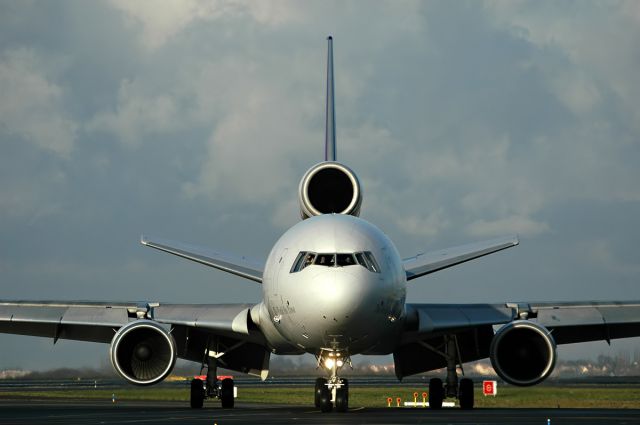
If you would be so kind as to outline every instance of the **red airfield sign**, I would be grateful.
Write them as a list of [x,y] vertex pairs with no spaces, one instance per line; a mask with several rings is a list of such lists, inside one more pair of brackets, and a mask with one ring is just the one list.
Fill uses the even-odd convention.
[[483,381],[483,394],[486,396],[496,396],[497,392],[497,381]]

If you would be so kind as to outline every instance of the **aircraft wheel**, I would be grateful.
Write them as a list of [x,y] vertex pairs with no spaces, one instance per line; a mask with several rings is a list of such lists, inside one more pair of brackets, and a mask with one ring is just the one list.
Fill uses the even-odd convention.
[[465,410],[473,409],[474,405],[474,394],[473,381],[468,378],[464,378],[460,380],[458,396],[459,401],[461,409],[467,409]]
[[342,385],[336,392],[336,398],[335,403],[336,411],[341,412],[346,412],[348,409],[348,400],[349,396],[348,395],[349,389],[348,384],[348,380],[344,379]]
[[444,397],[444,390],[442,380],[438,378],[431,378],[429,384],[429,390],[428,397],[429,405],[430,409],[441,409]]
[[314,401],[316,409],[321,407],[321,398],[323,389],[326,388],[327,380],[324,378],[317,378],[315,382],[315,386]]
[[202,408],[205,397],[205,391],[203,381],[199,379],[194,379],[191,381],[190,394],[190,408]]
[[327,386],[324,386],[321,391],[319,399],[319,407],[321,411],[325,413],[327,412],[331,412],[332,408],[333,408],[333,404],[331,400],[332,396],[331,392]]
[[234,383],[233,379],[227,378],[222,381],[221,386],[220,396],[222,408],[234,408]]

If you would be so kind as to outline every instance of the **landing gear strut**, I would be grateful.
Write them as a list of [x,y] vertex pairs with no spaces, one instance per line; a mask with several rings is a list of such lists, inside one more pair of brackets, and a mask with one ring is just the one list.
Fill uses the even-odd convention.
[[348,379],[338,378],[338,372],[345,363],[351,363],[350,357],[346,356],[339,352],[326,350],[322,352],[317,357],[319,367],[324,367],[332,372],[329,379],[321,378],[317,378],[315,384],[315,406],[323,412],[331,412],[334,406],[337,412],[346,412],[348,408],[349,395],[348,394],[349,388]]
[[[458,398],[461,409],[472,409],[474,405],[474,400],[473,381],[468,378],[458,379],[457,369],[460,358],[460,354],[459,349],[455,335],[446,335],[445,340],[444,353],[437,351],[445,357],[447,364],[447,371],[446,384],[443,386],[442,380],[438,378],[432,378],[429,383],[429,405],[431,409],[441,409],[444,398]],[[464,371],[460,361],[460,367],[464,376]]]
[[191,381],[190,404],[191,408],[202,408],[204,400],[208,398],[217,398],[221,400],[222,408],[234,408],[234,383],[233,379],[227,378],[219,381],[217,375],[217,359],[207,355],[207,368],[206,381],[196,378]]

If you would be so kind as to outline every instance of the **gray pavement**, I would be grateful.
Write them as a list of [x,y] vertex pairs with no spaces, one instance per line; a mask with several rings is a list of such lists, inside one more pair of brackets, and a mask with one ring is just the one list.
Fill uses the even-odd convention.
[[212,425],[239,424],[374,424],[503,424],[546,425],[549,418],[551,425],[563,424],[597,425],[610,424],[640,424],[640,410],[574,409],[476,409],[472,411],[462,411],[458,409],[434,411],[420,409],[352,408],[349,412],[324,414],[310,407],[253,405],[238,403],[236,409],[224,410],[214,404],[199,410],[190,409],[181,402],[119,402],[113,403],[100,401],[68,400],[61,401],[21,399],[0,399],[0,424],[127,424],[208,424]]

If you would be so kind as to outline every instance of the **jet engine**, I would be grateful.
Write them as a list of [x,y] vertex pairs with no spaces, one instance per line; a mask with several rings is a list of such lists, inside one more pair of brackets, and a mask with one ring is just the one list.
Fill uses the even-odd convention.
[[335,213],[359,216],[362,199],[360,184],[354,172],[346,166],[336,162],[322,162],[310,168],[302,178],[299,188],[299,200],[302,219],[325,214]]
[[112,340],[110,350],[110,359],[115,370],[127,381],[139,385],[151,385],[159,382],[166,378],[173,368],[176,360],[176,347],[174,339],[171,334],[155,322],[146,320],[139,320],[130,323],[119,329]]
[[493,368],[500,377],[510,384],[521,386],[528,386],[536,384],[547,378],[553,370],[556,362],[556,344],[550,332],[544,327],[536,323],[525,320],[518,320],[505,325],[498,330],[492,340],[490,348],[490,358]]

